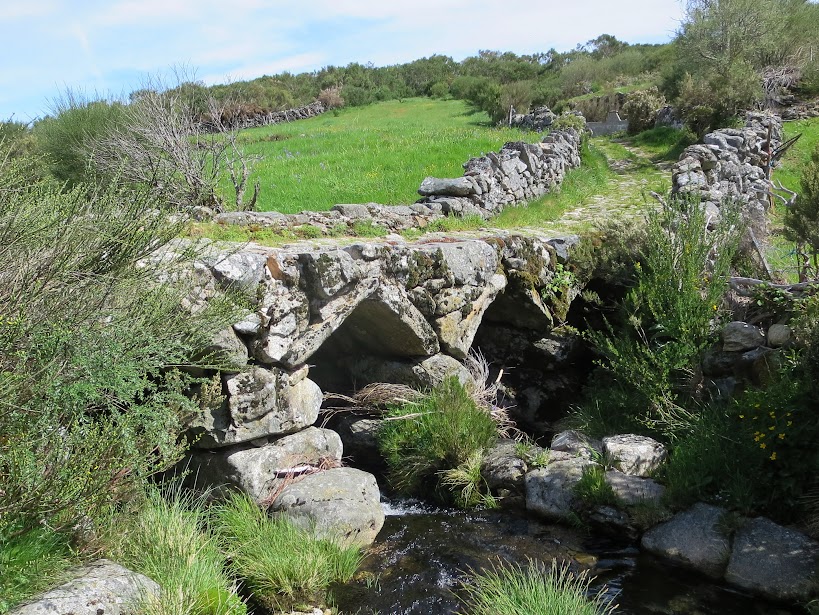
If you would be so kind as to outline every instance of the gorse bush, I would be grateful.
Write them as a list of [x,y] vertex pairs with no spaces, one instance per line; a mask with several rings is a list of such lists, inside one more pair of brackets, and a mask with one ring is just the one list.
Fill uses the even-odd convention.
[[607,330],[590,332],[588,337],[601,356],[599,363],[609,378],[609,386],[592,386],[589,401],[580,412],[586,423],[593,422],[594,408],[602,406],[608,414],[620,416],[610,418],[670,440],[690,429],[692,418],[686,400],[692,391],[692,376],[700,353],[710,341],[719,317],[728,274],[739,234],[737,209],[724,205],[719,223],[712,231],[706,233],[706,214],[701,204],[687,200],[677,200],[648,216],[646,236],[640,259],[636,265],[635,282],[622,304],[622,330],[617,330],[610,324]]
[[605,588],[589,596],[589,586],[591,582],[586,572],[573,574],[565,564],[561,565],[554,560],[550,568],[538,561],[530,560],[526,567],[504,562],[500,562],[489,570],[471,571],[463,586],[466,609],[463,615],[530,615],[536,613],[540,615],[609,615],[616,608],[605,599]]
[[[0,365],[0,493],[0,532],[5,550],[47,527],[80,552],[94,548],[98,525],[118,504],[139,496],[151,475],[178,460],[182,449],[178,439],[184,414],[192,409],[183,375],[167,366],[188,364],[196,351],[207,346],[210,337],[230,320],[229,311],[213,308],[193,317],[179,307],[185,288],[173,289],[158,282],[156,261],[148,258],[175,237],[185,223],[170,224],[161,204],[140,192],[112,185],[98,189],[83,185],[63,191],[49,181],[27,175],[27,160],[0,157]],[[175,256],[167,252],[164,265],[173,266]]]
[[216,506],[212,512],[212,523],[230,563],[229,568],[234,575],[240,578],[253,595],[253,600],[268,609],[283,610],[326,603],[330,586],[334,583],[349,581],[357,570],[362,557],[359,547],[343,546],[331,540],[318,538],[312,532],[299,528],[286,518],[270,516],[245,494],[234,494],[223,504]]
[[[457,378],[450,377],[420,400],[392,409],[379,432],[379,445],[389,468],[389,482],[401,493],[415,493],[431,480],[439,487],[438,494],[446,499],[455,496],[442,484],[437,484],[442,478],[441,472],[475,465],[475,457],[493,445],[496,439],[496,424],[489,412],[475,403]],[[465,483],[457,481],[456,492],[462,493],[461,489]],[[474,501],[474,493],[466,499]]]
[[628,98],[623,107],[623,111],[629,120],[628,132],[633,135],[644,131],[648,129],[653,128],[657,111],[665,105],[665,99],[655,87],[647,90],[640,90],[629,94]]

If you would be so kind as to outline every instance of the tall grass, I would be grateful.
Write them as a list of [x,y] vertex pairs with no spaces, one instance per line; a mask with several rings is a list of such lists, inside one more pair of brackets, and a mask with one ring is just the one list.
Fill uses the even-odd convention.
[[271,517],[245,494],[234,494],[228,501],[213,510],[213,525],[228,556],[232,573],[243,580],[256,602],[269,609],[284,610],[326,603],[328,589],[332,583],[349,581],[357,570],[362,556],[358,546],[343,547],[333,541],[317,538],[310,532],[296,526],[283,517]]
[[523,134],[517,130],[490,127],[486,113],[470,111],[466,103],[455,100],[409,99],[346,109],[307,120],[247,130],[241,136],[241,142],[249,154],[265,157],[254,169],[250,183],[261,182],[258,210],[292,213],[304,210],[327,210],[336,203],[378,202],[385,204],[407,204],[417,200],[417,189],[425,176],[460,177],[463,173],[462,165],[468,158],[499,149],[507,141],[520,140]]
[[43,527],[17,535],[12,527],[7,527],[0,534],[0,613],[6,613],[11,608],[60,581],[63,573],[78,559],[69,546],[69,537],[65,534],[56,532],[47,527]]
[[501,562],[488,570],[473,572],[463,585],[467,609],[462,615],[594,615],[608,615],[616,608],[607,602],[604,595],[605,588],[589,597],[590,579],[585,571],[575,576],[566,565],[559,565],[554,559],[550,569],[540,562],[530,560],[527,567]]
[[[474,457],[493,445],[496,439],[497,424],[487,410],[478,406],[458,380],[453,377],[446,380],[419,401],[405,404],[393,409],[383,424],[379,437],[379,444],[388,466],[390,483],[399,491],[405,493],[417,492],[439,473],[459,468],[468,475],[470,466],[475,466]],[[449,473],[449,480],[456,478],[455,474]],[[448,476],[438,474],[438,480]],[[442,495],[448,493],[445,487]]]
[[236,584],[227,576],[225,555],[220,551],[218,542],[208,529],[208,512],[203,498],[190,495],[178,488],[171,488],[163,492],[156,487],[148,492],[146,501],[127,522],[124,531],[117,520],[110,532],[110,555],[126,566],[155,580],[162,587],[158,597],[147,597],[141,607],[142,615],[243,615],[248,611],[237,593]]

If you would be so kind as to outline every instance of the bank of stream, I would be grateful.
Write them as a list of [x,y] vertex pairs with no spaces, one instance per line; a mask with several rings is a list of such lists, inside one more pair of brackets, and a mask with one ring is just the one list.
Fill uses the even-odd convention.
[[456,613],[463,607],[457,596],[457,590],[468,569],[484,568],[501,559],[525,565],[528,557],[549,563],[553,559],[570,562],[574,570],[589,570],[596,578],[592,585],[593,592],[606,585],[606,595],[620,607],[616,611],[623,615],[675,614],[686,615],[791,615],[804,611],[773,604],[710,581],[705,577],[671,565],[639,550],[633,542],[591,535],[582,530],[546,523],[522,514],[505,511],[469,512],[437,507],[413,500],[385,500],[386,523],[365,559],[356,581],[334,590],[336,605],[344,615],[440,615]]

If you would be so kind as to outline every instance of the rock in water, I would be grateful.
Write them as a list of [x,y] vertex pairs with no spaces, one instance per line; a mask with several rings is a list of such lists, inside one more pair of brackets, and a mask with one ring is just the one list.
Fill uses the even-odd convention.
[[320,537],[337,539],[345,544],[369,545],[374,541],[384,522],[384,514],[380,501],[380,491],[373,475],[353,468],[337,468],[309,475],[286,487],[274,501],[270,509],[282,513],[298,525],[307,529],[314,529]]

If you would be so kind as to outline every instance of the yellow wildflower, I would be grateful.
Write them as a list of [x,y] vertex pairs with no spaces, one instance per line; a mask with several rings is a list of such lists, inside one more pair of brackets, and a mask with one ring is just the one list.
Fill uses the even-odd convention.
[[770,457],[771,462],[772,461],[775,461],[777,458],[777,453],[775,452],[773,452]]
[[784,440],[785,439],[785,435],[784,433],[780,433],[778,436],[778,437],[780,440]]
[[765,443],[761,443],[763,444],[760,444],[760,448],[762,449],[766,449],[767,445]]

